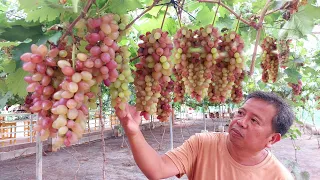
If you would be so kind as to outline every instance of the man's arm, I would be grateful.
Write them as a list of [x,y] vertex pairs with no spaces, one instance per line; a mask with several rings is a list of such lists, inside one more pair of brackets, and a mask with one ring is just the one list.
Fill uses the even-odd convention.
[[135,160],[137,164],[142,171],[147,177],[149,179],[160,179],[170,177],[179,174],[179,170],[170,158],[166,155],[159,155],[146,141],[141,132],[139,127],[141,120],[140,113],[136,111],[135,107],[127,105],[125,110],[116,109],[116,113],[119,118],[129,140],[130,146]]
[[137,164],[141,170],[146,176],[149,179],[160,179],[174,176],[180,173],[178,169],[171,159],[166,155],[159,155],[146,141],[141,132],[138,133],[138,134],[134,136],[128,137],[132,152],[135,160]]

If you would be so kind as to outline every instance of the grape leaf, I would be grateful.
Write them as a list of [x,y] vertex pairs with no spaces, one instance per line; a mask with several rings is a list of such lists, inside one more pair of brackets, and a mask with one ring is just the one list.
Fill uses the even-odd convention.
[[0,96],[0,109],[1,109],[7,104],[8,100],[12,97],[12,93],[10,91],[8,92],[3,96]]
[[29,1],[23,0],[19,0],[20,6],[27,14],[27,16],[26,21],[35,22],[39,21],[40,22],[49,21],[49,22],[54,20],[58,17],[63,13],[67,11],[67,9],[64,9],[64,6],[57,4],[57,0],[27,0]]
[[59,17],[62,12],[63,11],[57,10],[59,9],[54,9],[44,6],[44,7],[28,12],[27,16],[26,21],[37,21],[42,22],[49,21],[49,22],[54,20],[58,17]]
[[9,60],[7,59],[3,61],[0,65],[0,70],[2,70],[7,73],[11,73],[15,71],[16,67],[16,64],[14,60]]
[[314,26],[314,20],[316,19],[320,19],[320,7],[316,7],[309,4],[308,5],[300,7],[298,12],[292,15],[291,19],[285,23],[283,27],[279,32],[279,38],[283,38],[284,39],[289,38],[296,39],[301,38],[306,35],[312,32],[312,30]]
[[296,70],[291,68],[288,68],[283,71],[287,74],[288,78],[285,78],[285,81],[288,82],[294,83],[297,84],[299,79],[303,78],[302,77],[300,73]]
[[143,8],[143,5],[137,0],[119,0],[115,1],[110,1],[109,4],[109,10],[113,13],[119,14],[120,15],[125,14],[129,11],[136,10],[138,8]]
[[197,20],[199,24],[208,25],[206,24],[211,24],[213,20],[214,16],[213,14],[214,14],[207,6],[203,6],[201,10],[198,13],[196,17],[196,21]]
[[32,37],[37,36],[43,34],[42,27],[42,26],[25,27],[18,25],[17,26],[13,26],[10,28],[6,28],[4,34],[3,32],[0,36],[1,39],[4,39],[8,41],[24,41],[29,38],[33,39],[32,38]]
[[25,72],[22,68],[18,68],[16,72],[12,73],[7,76],[6,83],[9,90],[15,95],[17,95],[21,97],[25,97],[27,95],[27,91],[26,90],[27,84],[24,80],[24,77],[28,75],[28,72]]
[[161,8],[163,11],[165,8],[161,6],[155,6],[157,7],[154,7],[149,11],[146,13],[152,15],[152,16],[157,17],[159,16]]
[[4,94],[8,91],[7,88],[6,84],[4,79],[0,79],[0,96]]
[[166,19],[165,20],[165,24],[163,29],[166,31],[168,31],[171,36],[173,36],[177,31],[177,24],[173,18],[168,18]]

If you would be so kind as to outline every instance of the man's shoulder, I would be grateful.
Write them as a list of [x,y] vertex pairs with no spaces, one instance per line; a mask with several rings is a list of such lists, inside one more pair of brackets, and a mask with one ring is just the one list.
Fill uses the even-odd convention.
[[275,174],[279,175],[284,178],[289,180],[293,179],[293,177],[289,170],[272,154],[271,153],[270,165],[269,163],[269,168],[272,168],[272,170]]
[[218,132],[220,133],[214,132],[207,132],[205,133],[197,133],[192,137],[193,139],[206,144],[211,144],[215,142],[219,143],[222,142],[226,142],[224,141],[227,136],[227,133],[222,133]]

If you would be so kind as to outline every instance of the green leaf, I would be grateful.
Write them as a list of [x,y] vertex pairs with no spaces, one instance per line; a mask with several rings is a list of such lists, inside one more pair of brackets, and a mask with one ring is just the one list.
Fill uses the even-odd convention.
[[288,78],[285,79],[286,82],[290,82],[296,84],[298,83],[298,80],[302,78],[301,74],[296,70],[291,68],[288,68],[283,71],[287,74]]
[[10,27],[12,28],[6,28],[4,34],[3,32],[0,36],[1,39],[4,39],[8,41],[25,41],[26,39],[31,38],[32,40],[32,37],[37,36],[43,34],[42,28],[43,27],[39,25],[39,26],[28,27],[24,27],[19,25],[15,26]]
[[196,17],[196,19],[198,22],[198,23],[203,25],[204,26],[205,26],[212,23],[214,15],[212,14],[215,14],[211,11],[210,10],[207,6],[203,6],[201,10],[198,13]]
[[303,74],[308,75],[310,72],[311,75],[315,75],[316,76],[318,74],[316,70],[314,68],[308,67],[304,67],[304,69]]
[[298,12],[292,15],[291,19],[285,23],[281,30],[279,32],[279,38],[286,39],[296,39],[301,38],[306,35],[311,33],[314,26],[314,20],[319,19],[320,19],[320,7],[316,7],[309,4],[308,5],[302,6],[300,7]]
[[139,8],[143,8],[143,5],[137,0],[118,0],[116,1],[110,1],[109,4],[109,10],[113,13],[120,14],[118,15],[125,14],[130,11],[135,10]]
[[57,43],[59,39],[62,35],[62,33],[63,32],[59,31],[57,32],[48,39],[49,41],[55,43],[53,44],[57,44]]
[[21,68],[19,68],[16,72],[12,73],[7,76],[6,83],[9,91],[10,91],[15,95],[17,95],[21,97],[25,97],[27,95],[27,91],[26,90],[27,84],[24,80],[24,77],[28,75],[28,72],[26,72]]
[[7,88],[6,84],[4,79],[0,79],[0,96],[3,95],[8,91]]
[[27,0],[29,1],[23,0],[19,0],[20,6],[27,14],[27,16],[26,21],[35,22],[39,21],[40,22],[49,21],[49,22],[54,20],[59,17],[62,13],[66,12],[66,9],[64,9],[64,6],[57,4],[57,0]]
[[168,31],[171,36],[172,36],[177,32],[178,26],[177,28],[178,22],[174,22],[176,21],[174,19],[170,17],[171,18],[166,18],[165,20],[165,24],[163,29],[166,31]]
[[13,46],[17,46],[22,42],[16,41],[12,41],[14,42],[9,41],[5,41],[7,42],[0,42],[0,48]]
[[144,34],[149,31],[153,29],[159,28],[161,27],[162,19],[163,18],[157,18],[157,19],[153,17],[149,18],[146,18],[144,17],[139,20],[139,24],[135,24],[133,25],[135,28],[136,29],[142,34]]
[[3,62],[0,67],[0,69],[2,65],[2,67],[3,71],[7,73],[11,73],[15,71],[16,67],[16,64],[14,60],[9,60],[7,59],[4,61]]
[[0,109],[1,109],[7,104],[8,100],[12,97],[12,93],[10,91],[8,92],[3,96],[0,96]]
[[163,6],[158,6],[154,7],[149,11],[146,13],[149,14],[155,17],[158,17],[160,13],[161,8],[162,10],[165,9]]

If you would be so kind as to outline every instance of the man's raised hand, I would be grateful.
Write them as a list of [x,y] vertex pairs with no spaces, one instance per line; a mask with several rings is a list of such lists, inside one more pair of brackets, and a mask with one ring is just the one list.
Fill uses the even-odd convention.
[[139,126],[141,122],[141,118],[140,113],[138,110],[137,112],[135,107],[128,104],[126,104],[126,106],[124,110],[122,110],[118,108],[116,108],[116,114],[118,117],[125,131],[127,136],[133,136],[137,134],[140,130]]

